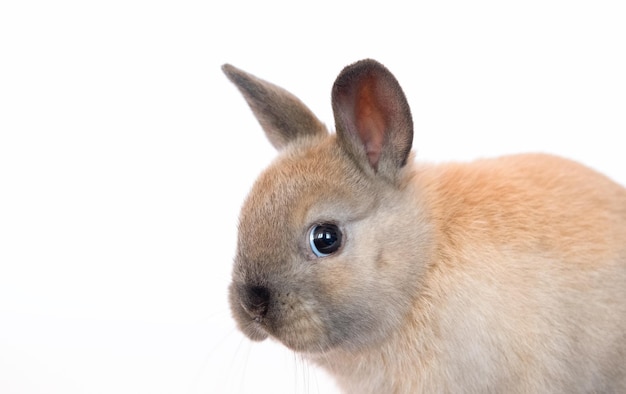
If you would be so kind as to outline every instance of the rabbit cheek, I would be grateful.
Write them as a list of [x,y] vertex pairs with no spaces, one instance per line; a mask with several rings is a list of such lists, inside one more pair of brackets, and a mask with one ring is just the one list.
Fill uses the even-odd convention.
[[344,304],[338,305],[330,304],[327,299],[319,297],[319,289],[314,290],[305,288],[289,294],[280,301],[279,310],[270,333],[292,350],[309,353],[323,352],[332,348],[341,347],[349,349],[361,347],[375,336],[371,332],[377,325],[374,311],[364,308],[358,303],[349,306]]
[[317,312],[318,308],[314,301],[300,298],[299,295],[286,297],[281,303],[280,308],[280,316],[275,322],[273,335],[285,345],[295,351],[308,352],[322,351],[328,349],[331,344],[327,335],[328,331],[320,314]]

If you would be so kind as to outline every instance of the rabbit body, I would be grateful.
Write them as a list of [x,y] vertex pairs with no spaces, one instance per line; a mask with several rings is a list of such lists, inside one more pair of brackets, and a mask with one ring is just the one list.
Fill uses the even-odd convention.
[[230,299],[233,315],[243,333],[255,341],[272,337],[326,369],[347,393],[590,393],[626,393],[626,189],[593,170],[568,160],[538,153],[439,165],[415,164],[411,152],[413,132],[409,106],[396,80],[385,67],[370,59],[345,67],[331,91],[337,132],[332,134],[296,97],[278,87],[226,64],[223,69],[243,94],[280,156],[258,178],[242,208]]

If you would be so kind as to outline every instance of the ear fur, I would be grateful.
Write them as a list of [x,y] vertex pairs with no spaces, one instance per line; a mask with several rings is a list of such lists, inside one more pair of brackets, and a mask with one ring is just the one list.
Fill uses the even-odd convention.
[[291,142],[302,137],[328,134],[326,128],[310,110],[296,97],[287,91],[277,86],[243,71],[229,64],[223,64],[222,69],[226,75],[238,88],[246,100],[265,132],[267,137],[273,146],[279,151]]
[[332,91],[332,103],[339,142],[346,152],[350,155],[366,170],[375,172],[391,180],[395,179],[397,173],[406,163],[411,150],[413,135],[413,121],[407,100],[397,80],[382,64],[370,59],[362,60],[344,68],[335,81]]

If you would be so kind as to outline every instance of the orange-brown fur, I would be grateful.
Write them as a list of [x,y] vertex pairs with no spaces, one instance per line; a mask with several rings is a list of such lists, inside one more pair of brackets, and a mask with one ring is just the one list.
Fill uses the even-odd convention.
[[[624,361],[626,357],[626,190],[605,177],[577,163],[550,155],[528,154],[460,163],[415,167],[407,178],[406,188],[415,190],[416,201],[435,223],[436,245],[430,257],[434,263],[424,282],[426,287],[414,306],[414,312],[406,321],[406,326],[382,346],[359,353],[341,351],[319,355],[318,362],[336,373],[340,371],[346,374],[344,386],[347,392],[389,392],[400,393],[423,392],[493,392],[494,383],[510,392],[622,392],[626,386]],[[466,341],[483,340],[490,354],[468,354]],[[608,363],[608,369],[602,372],[601,382],[593,382],[593,374]],[[459,381],[445,375],[465,373],[472,379]],[[501,373],[494,370],[507,372],[502,382],[494,382],[490,377]],[[575,314],[560,309],[567,307],[568,300],[577,305]],[[356,373],[353,367],[355,358],[362,359]],[[511,295],[501,306],[498,302],[506,293]],[[564,337],[551,337],[555,330]],[[372,386],[374,381],[382,382],[381,386]],[[572,343],[580,347],[573,352]],[[592,322],[595,327],[584,330]],[[582,352],[588,359],[579,359]],[[582,332],[571,332],[582,327]]]

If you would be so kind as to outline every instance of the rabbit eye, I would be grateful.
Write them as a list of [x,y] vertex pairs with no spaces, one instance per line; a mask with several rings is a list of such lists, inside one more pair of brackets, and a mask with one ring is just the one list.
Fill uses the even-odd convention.
[[327,223],[316,225],[311,228],[309,236],[310,244],[312,250],[315,255],[319,257],[325,257],[337,251],[341,247],[342,236],[341,232],[335,224]]

